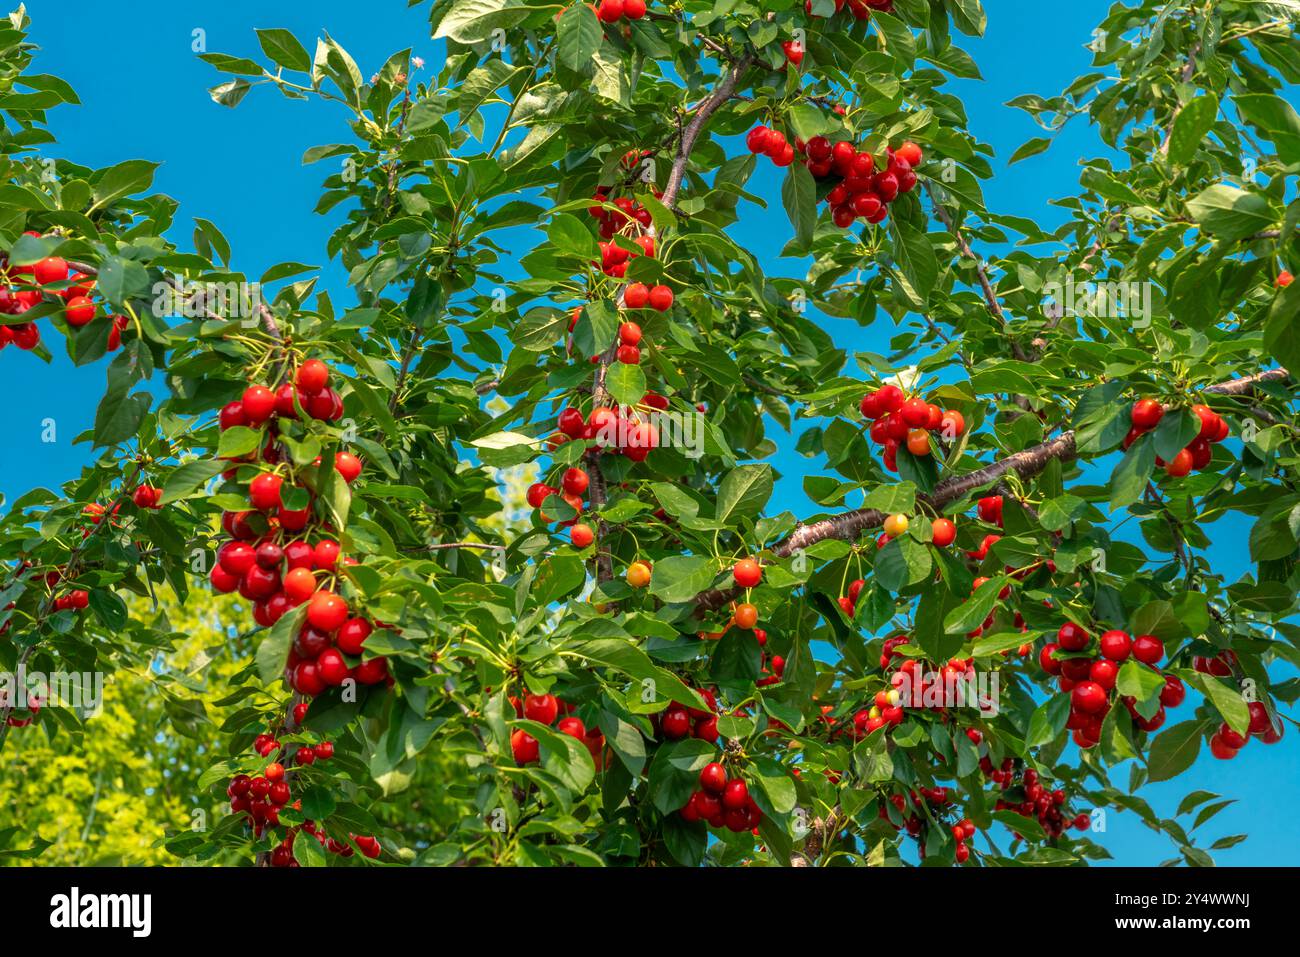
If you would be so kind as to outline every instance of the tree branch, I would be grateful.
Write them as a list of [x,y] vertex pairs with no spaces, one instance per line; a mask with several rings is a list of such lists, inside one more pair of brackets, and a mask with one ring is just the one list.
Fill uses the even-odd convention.
[[[932,495],[917,498],[937,511],[970,492],[993,484],[1013,472],[1023,479],[1029,479],[1041,472],[1052,460],[1069,461],[1076,455],[1074,430],[1067,430],[1057,437],[998,460],[982,468],[938,482]],[[856,509],[800,526],[786,539],[769,550],[776,559],[786,558],[823,540],[836,539],[854,542],[868,529],[880,527],[888,516],[876,509]],[[1258,385],[1289,379],[1289,372],[1283,367],[1205,387],[1201,392],[1229,396],[1243,396],[1252,393]],[[697,596],[697,604],[707,609],[720,607],[733,599],[737,589],[711,589]]]
[[754,59],[752,54],[746,54],[736,61],[706,100],[702,102],[691,121],[684,129],[662,198],[664,205],[674,210],[691,153],[698,138],[713,113],[734,94],[741,78]]

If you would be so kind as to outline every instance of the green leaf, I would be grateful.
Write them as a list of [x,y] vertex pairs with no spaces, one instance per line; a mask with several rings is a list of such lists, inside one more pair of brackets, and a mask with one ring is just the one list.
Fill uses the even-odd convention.
[[1051,145],[1053,141],[1049,138],[1037,137],[1030,139],[1016,149],[1008,161],[1008,165],[1012,165],[1020,161],[1045,152]]
[[1052,696],[1035,710],[1031,718],[1025,740],[1026,748],[1039,747],[1053,743],[1065,729],[1070,710],[1070,699],[1068,695],[1059,694]]
[[658,561],[655,565],[649,593],[665,602],[672,603],[689,601],[699,593],[709,588],[718,573],[718,567],[715,560],[707,556],[689,556],[673,555]]
[[255,29],[262,51],[276,63],[289,69],[302,72],[311,72],[312,62],[309,53],[290,31],[281,28]]
[[1150,746],[1147,762],[1149,780],[1153,783],[1171,779],[1191,767],[1201,747],[1202,736],[1206,726],[1204,721],[1188,721],[1172,727],[1160,734]]
[[814,179],[803,164],[796,162],[787,167],[787,173],[782,185],[782,199],[788,218],[795,231],[795,241],[799,247],[806,248],[811,241],[817,220],[816,201],[816,187]]
[[723,479],[719,488],[716,518],[719,523],[728,523],[740,518],[755,518],[762,510],[773,492],[773,469],[767,465],[750,464],[739,466],[728,473]]
[[1188,210],[1197,223],[1207,232],[1224,241],[1238,240],[1276,225],[1278,218],[1267,197],[1226,184],[1217,184],[1207,188],[1188,202]]
[[1155,446],[1148,436],[1144,435],[1132,444],[1113,472],[1108,486],[1109,500],[1112,510],[1127,506],[1141,499],[1155,467]]
[[647,387],[646,376],[640,365],[615,362],[607,369],[605,385],[612,398],[621,405],[630,406],[639,403],[646,393]]
[[198,460],[179,466],[165,480],[160,504],[169,504],[189,496],[212,478],[226,469],[230,463],[217,460]]
[[557,26],[558,50],[560,61],[573,70],[584,73],[590,69],[592,59],[600,45],[603,36],[599,20],[594,10],[585,3],[572,3],[560,15]]
[[1213,126],[1219,105],[1217,96],[1211,94],[1198,97],[1185,104],[1178,114],[1171,132],[1167,154],[1170,162],[1179,165],[1184,165],[1192,159],[1204,138]]

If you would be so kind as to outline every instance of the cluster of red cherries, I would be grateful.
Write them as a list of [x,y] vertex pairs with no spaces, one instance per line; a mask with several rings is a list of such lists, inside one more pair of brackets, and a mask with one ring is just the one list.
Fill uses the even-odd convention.
[[704,741],[716,741],[718,737],[718,720],[716,695],[711,690],[702,688],[697,690],[708,706],[707,710],[684,706],[675,702],[671,704],[662,712],[653,716],[651,720],[657,732],[668,740],[680,740],[689,736]]
[[[865,418],[871,422],[868,434],[870,439],[883,447],[883,459],[886,470],[897,472],[897,451],[904,446],[913,455],[919,457],[930,455],[932,451],[932,432],[950,443],[963,434],[966,427],[963,415],[956,410],[946,410],[917,396],[907,398],[897,385],[887,384],[866,394],[861,401],[859,408]],[[942,545],[950,542],[935,542]]]
[[[1122,630],[1112,629],[1101,634],[1093,648],[1093,637],[1075,622],[1067,622],[1058,629],[1057,640],[1044,646],[1039,653],[1039,663],[1045,673],[1057,677],[1060,690],[1071,695],[1071,710],[1067,725],[1076,744],[1082,748],[1091,748],[1099,742],[1103,720],[1113,703],[1111,699],[1121,664],[1131,658],[1154,669],[1165,656],[1165,648],[1162,639],[1152,635],[1131,636]],[[1165,707],[1177,707],[1185,699],[1186,689],[1176,676],[1165,675],[1165,686],[1160,693],[1160,707],[1152,717],[1144,718],[1138,712],[1133,698],[1125,696],[1121,698],[1137,726],[1147,732],[1155,731],[1166,721]],[[1057,657],[1058,650],[1071,657]]]
[[722,763],[711,762],[702,769],[699,776],[699,789],[693,792],[679,811],[681,818],[690,823],[702,820],[715,829],[726,829],[734,833],[749,831],[756,835],[763,816],[749,792],[747,783],[741,777],[729,777]]
[[[95,279],[80,273],[72,273],[68,263],[60,257],[49,257],[28,265],[9,265],[7,255],[0,255],[0,268],[5,276],[0,288],[0,315],[21,315],[42,302],[45,295],[64,301],[64,317],[70,326],[78,328],[87,324],[94,318],[96,308],[91,297]],[[33,321],[11,325],[0,325],[0,350],[12,342],[23,350],[32,350],[40,341],[40,330]],[[25,235],[39,238],[40,232],[28,231]]]
[[837,176],[839,180],[824,197],[830,207],[834,223],[841,228],[849,228],[858,217],[874,224],[882,222],[888,215],[888,207],[898,196],[912,191],[918,183],[914,168],[922,162],[923,154],[919,146],[909,141],[895,150],[887,149],[883,167],[878,170],[876,158],[871,153],[859,151],[850,141],[832,142],[823,136],[814,136],[807,141],[797,138],[791,144],[782,131],[760,125],[750,130],[746,137],[746,145],[752,153],[766,155],[779,167],[790,166],[797,153],[803,155],[805,165],[814,178],[822,181]]
[[608,24],[617,23],[620,19],[633,20],[639,20],[646,14],[646,0],[600,0],[599,6],[595,9],[601,22]]
[[1266,707],[1261,701],[1248,702],[1249,722],[1246,735],[1235,731],[1226,722],[1222,723],[1210,740],[1210,749],[1213,756],[1221,760],[1232,760],[1248,742],[1251,736],[1258,737],[1264,744],[1274,744],[1282,739],[1282,725],[1273,723]]
[[[1226,421],[1211,408],[1202,404],[1192,406],[1192,411],[1200,419],[1201,427],[1197,436],[1168,462],[1157,456],[1156,463],[1165,469],[1167,476],[1175,478],[1187,476],[1192,470],[1201,470],[1208,467],[1212,458],[1212,445],[1221,442],[1230,435],[1230,429]],[[1131,410],[1132,425],[1121,445],[1126,450],[1142,435],[1156,428],[1163,417],[1165,409],[1159,401],[1147,398],[1135,402]]]
[[[287,750],[272,734],[257,735],[252,748],[262,758],[277,757],[258,774],[237,773],[231,779],[227,788],[231,813],[246,815],[246,822],[257,838],[261,838],[268,828],[281,826],[280,813],[285,806],[301,811],[301,800],[294,798],[286,766]],[[353,846],[328,836],[314,821],[306,820],[299,826],[287,827],[284,836],[271,852],[270,863],[273,867],[300,867],[293,854],[294,843],[300,831],[314,838],[324,850],[344,858],[353,856]],[[297,747],[292,764],[303,767],[334,757],[334,747],[331,741],[323,741],[313,746],[304,745]],[[378,858],[381,848],[377,838],[351,834],[351,839],[367,858]],[[296,721],[300,722],[305,715],[309,703],[299,701],[294,711]]]
[[[859,20],[865,20],[869,18],[872,9],[886,13],[892,13],[894,9],[893,0],[835,0],[835,14],[840,13],[847,4],[853,18]],[[805,0],[805,11],[812,16],[812,0]]]
[[[1008,810],[1027,818],[1036,818],[1048,838],[1057,838],[1071,825],[1081,832],[1091,827],[1091,816],[1081,812],[1071,818],[1066,808],[1067,794],[1061,789],[1048,790],[1042,783],[1036,770],[1029,768],[1021,770],[1012,758],[1005,758],[999,767],[995,767],[986,753],[980,760],[980,770],[1005,792],[1019,786],[1023,793],[1023,800],[1017,801],[1000,797],[995,804],[995,810]],[[968,729],[968,736],[978,745],[983,738],[977,729]]]
[[[349,679],[368,686],[391,682],[386,659],[379,657],[357,662],[375,625],[363,618],[352,616],[347,601],[321,582],[336,578],[339,563],[356,564],[354,559],[341,556],[339,544],[322,524],[315,537],[306,533],[314,512],[309,492],[304,508],[288,508],[284,502],[285,476],[269,470],[254,475],[248,486],[249,511],[223,512],[222,528],[230,538],[219,547],[209,581],[219,593],[237,592],[251,602],[255,623],[270,628],[289,611],[306,603],[306,616],[287,657],[285,679],[293,690],[310,698]],[[276,416],[297,417],[297,408],[318,409],[326,419],[341,415],[341,400],[329,385],[329,368],[318,360],[308,360],[299,367],[294,381],[274,391],[260,384],[247,387],[241,399],[222,408],[220,423],[223,430],[237,426],[267,427],[269,437],[259,461],[273,467],[283,459],[274,441]],[[339,452],[333,466],[348,483],[356,480],[363,466],[351,453]],[[258,455],[241,458],[241,463],[258,462]],[[227,479],[237,479],[237,468],[225,472]]]
[[[575,706],[550,693],[541,695],[528,694],[521,701],[513,695],[510,700],[518,717],[555,727],[560,733],[571,736],[583,744],[591,755],[598,771],[603,767],[605,739],[599,728],[587,728],[582,720],[574,715]],[[522,766],[537,762],[540,757],[540,746],[538,740],[521,728],[512,732],[510,739],[512,754],[517,765]]]

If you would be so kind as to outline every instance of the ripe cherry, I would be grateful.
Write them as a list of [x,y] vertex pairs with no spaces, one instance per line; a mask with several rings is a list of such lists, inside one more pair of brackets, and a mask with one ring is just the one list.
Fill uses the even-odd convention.
[[323,589],[313,593],[308,607],[307,620],[313,626],[324,632],[334,632],[348,619],[348,606],[345,600],[328,589]]
[[243,412],[250,425],[259,425],[268,420],[275,411],[277,398],[274,392],[262,385],[254,385],[247,388],[243,394],[241,401]]
[[584,741],[586,736],[586,729],[584,723],[578,718],[570,716],[559,720],[556,727],[559,732],[566,734],[580,741]]
[[756,560],[746,558],[737,562],[733,569],[733,577],[737,586],[744,588],[751,588],[757,586],[762,578],[762,567]]
[[1143,431],[1147,431],[1156,427],[1164,413],[1163,407],[1157,400],[1149,399],[1141,399],[1134,403],[1130,415],[1133,426]]
[[905,141],[895,152],[895,156],[904,161],[913,169],[921,164],[923,157],[922,148],[912,141]]
[[81,295],[68,299],[65,309],[65,318],[69,325],[78,328],[86,325],[95,317],[95,304],[88,298]]
[[1128,658],[1132,647],[1132,642],[1127,633],[1119,630],[1110,630],[1100,635],[1100,652],[1106,658],[1116,662],[1122,662]]
[[584,523],[576,523],[570,530],[570,538],[573,545],[580,549],[584,549],[590,546],[594,540],[594,534],[591,528]]
[[661,727],[666,737],[676,740],[686,736],[691,731],[691,721],[689,713],[685,709],[678,707],[672,707],[663,713],[661,720]]
[[529,695],[525,697],[523,705],[523,717],[547,725],[553,724],[559,712],[558,702],[555,696],[550,694],[540,695]]
[[343,653],[356,656],[362,653],[364,643],[373,630],[369,622],[360,618],[352,618],[343,623],[339,628],[336,638],[338,647]]
[[1058,631],[1058,643],[1062,649],[1072,652],[1082,651],[1088,645],[1090,638],[1085,630],[1073,622],[1065,622]]
[[249,499],[254,508],[263,511],[268,511],[281,506],[281,488],[284,480],[280,475],[272,473],[262,473],[255,477],[250,484],[249,491]]
[[309,359],[299,367],[295,380],[298,390],[303,394],[309,396],[318,394],[328,385],[329,377],[329,369],[325,363],[317,359]]
[[1085,714],[1095,715],[1105,711],[1107,704],[1107,697],[1105,689],[1095,681],[1082,681],[1074,687],[1071,693],[1071,701],[1074,709]]
[[350,673],[350,668],[340,652],[334,648],[327,648],[321,651],[316,661],[317,669],[321,679],[327,686],[340,686]]
[[702,769],[699,776],[700,787],[704,791],[716,795],[722,795],[727,784],[727,774],[723,766],[716,762],[711,762]]
[[946,547],[952,544],[956,536],[955,524],[947,518],[937,518],[932,524],[932,538],[933,544],[939,547]]
[[648,300],[650,307],[657,311],[662,312],[666,311],[672,307],[674,299],[673,292],[668,286],[660,285],[656,285],[650,290]]
[[1166,675],[1165,680],[1165,686],[1160,693],[1160,703],[1167,707],[1176,707],[1182,703],[1186,695],[1186,690],[1181,680],[1173,675]]
[[329,570],[335,567],[341,551],[337,542],[327,539],[322,539],[313,547],[312,564],[316,570]]
[[297,568],[288,572],[284,577],[282,586],[286,596],[294,605],[298,605],[310,598],[316,590],[317,583],[314,575],[311,571],[301,568]]
[[388,667],[386,658],[379,657],[366,660],[356,667],[353,673],[357,681],[363,684],[372,685],[386,681],[388,677]]
[[644,283],[634,282],[625,287],[623,295],[624,307],[631,309],[639,309],[644,307],[649,303],[650,289]]
[[736,810],[742,809],[746,806],[749,799],[747,784],[741,779],[733,779],[726,782],[722,794],[722,803],[725,809]]
[[361,474],[363,467],[361,461],[350,452],[340,451],[335,455],[335,468],[349,485]]
[[1193,456],[1190,450],[1183,448],[1165,466],[1166,474],[1170,477],[1183,477],[1191,472],[1194,462]]
[[1220,734],[1216,734],[1210,738],[1210,749],[1213,756],[1218,759],[1223,760],[1230,760],[1236,757],[1238,753],[1238,749],[1231,746],[1221,738]]
[[1165,651],[1163,641],[1156,636],[1148,635],[1140,635],[1133,640],[1132,653],[1134,658],[1145,664],[1154,666],[1164,657]]

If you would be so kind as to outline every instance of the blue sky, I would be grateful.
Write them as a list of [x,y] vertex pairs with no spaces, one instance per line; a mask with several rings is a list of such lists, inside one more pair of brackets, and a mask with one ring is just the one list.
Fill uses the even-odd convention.
[[[318,0],[266,14],[266,3],[234,2],[199,7],[160,0],[137,0],[110,17],[101,3],[67,0],[56,7],[39,1],[30,5],[33,38],[42,48],[35,67],[71,81],[85,105],[61,108],[52,115],[60,155],[95,168],[138,157],[162,162],[154,186],[182,204],[172,239],[187,248],[194,215],[213,221],[232,243],[235,267],[255,277],[276,261],[298,261],[327,267],[322,280],[333,292],[345,289],[339,268],[324,261],[324,242],[335,218],[312,213],[326,166],[301,167],[302,152],[314,145],[343,141],[348,135],[338,108],[314,101],[287,101],[269,89],[256,89],[234,112],[213,104],[205,91],[219,75],[195,57],[196,29],[210,51],[260,58],[253,27],[285,27],[311,48],[315,37],[327,28],[369,76],[395,50],[408,47],[435,66],[440,60],[440,47],[428,39],[427,4],[410,9],[396,0],[358,7],[333,0]],[[1020,93],[1054,94],[1089,67],[1086,45],[1109,0],[1050,3],[985,0],[990,27],[984,40],[958,39],[983,70],[984,80],[957,82],[975,133],[996,148],[995,179],[983,185],[988,207],[999,212],[1032,217],[1050,227],[1063,218],[1048,200],[1076,192],[1078,159],[1104,151],[1090,129],[1081,123],[1066,129],[1050,152],[1007,169],[1004,158],[1038,130],[1025,114],[1002,105]],[[12,386],[0,459],[0,491],[8,501],[32,487],[66,482],[89,458],[88,444],[72,445],[78,433],[90,427],[104,383],[105,362],[77,370],[67,360],[57,336],[46,336],[57,355],[50,366],[12,347],[0,352],[0,376]],[[1270,749],[1254,741],[1232,763],[1203,759],[1189,775],[1139,792],[1169,817],[1182,794],[1200,787],[1239,801],[1206,826],[1213,835],[1249,832],[1250,840],[1216,856],[1223,864],[1289,864],[1286,850],[1300,845],[1300,822],[1275,797],[1298,791],[1300,772],[1293,735]],[[743,225],[746,244],[777,274],[802,277],[802,263],[777,258],[790,229],[781,210],[779,170],[762,161],[749,189],[772,198],[769,211],[748,210]],[[1167,839],[1149,832],[1129,814],[1110,814],[1107,834],[1097,836],[1121,864],[1150,865],[1173,855]],[[801,476],[816,465],[785,452],[773,463],[787,474],[773,504],[805,515],[814,510],[801,491]],[[884,323],[864,331],[851,321],[828,319],[824,325],[844,349],[884,352],[893,328]],[[1242,522],[1209,527],[1219,543],[1212,558],[1233,578],[1247,571]],[[57,442],[41,442],[44,418],[57,423]]]

